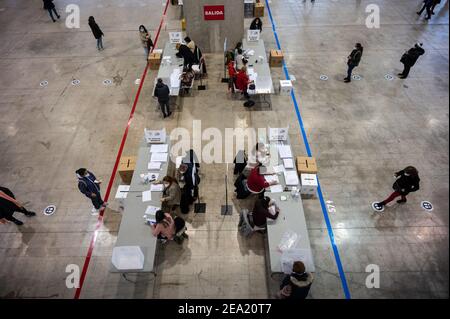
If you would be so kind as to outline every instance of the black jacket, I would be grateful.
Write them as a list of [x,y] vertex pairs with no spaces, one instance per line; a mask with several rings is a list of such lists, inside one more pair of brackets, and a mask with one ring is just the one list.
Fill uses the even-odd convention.
[[97,39],[102,38],[100,37],[104,35],[103,33],[99,27],[96,22],[91,22],[93,23],[89,23],[89,25],[95,38]]
[[260,30],[262,33],[262,22],[261,20],[259,26],[256,25],[256,19],[254,19],[251,24],[250,26],[250,30]]
[[[11,202],[5,199],[0,197],[0,218],[3,218],[12,216],[15,211],[19,211],[20,209],[18,206]],[[4,192],[7,195],[15,199],[14,195],[9,189],[4,187],[0,187],[0,191]]]
[[419,176],[414,176],[412,175],[406,176],[404,170],[403,170],[396,173],[398,177],[394,184],[393,185],[393,189],[398,192],[405,196],[409,194],[411,192],[415,192],[419,190],[420,188],[420,180]]
[[170,90],[168,86],[166,84],[162,83],[157,83],[155,88],[154,95],[156,97],[157,97],[159,102],[169,102]]
[[351,65],[358,66],[360,62],[362,55],[362,51],[360,50],[354,49],[351,53],[348,60],[348,65]]
[[53,0],[43,0],[44,4],[44,9],[48,9],[47,10],[55,8],[55,6],[53,2]]
[[283,291],[290,293],[287,299],[305,299],[307,297],[313,281],[313,274],[307,273],[300,275],[294,273],[285,277],[280,287]]
[[411,67],[414,66],[417,61],[419,57],[425,53],[425,51],[423,48],[419,47],[416,47],[412,48],[406,53],[402,56],[401,61],[404,64]]
[[176,55],[177,57],[185,59],[184,60],[184,66],[196,64],[195,63],[195,59],[194,55],[190,49],[190,48],[183,44],[179,47],[179,51]]

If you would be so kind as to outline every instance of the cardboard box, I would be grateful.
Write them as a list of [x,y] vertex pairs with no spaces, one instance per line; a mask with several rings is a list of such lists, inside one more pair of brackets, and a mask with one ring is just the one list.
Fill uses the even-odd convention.
[[288,80],[280,80],[280,95],[287,96],[291,95],[291,93],[293,89],[292,81]]
[[301,174],[300,178],[301,182],[301,188],[300,193],[306,195],[316,195],[317,190],[318,188],[318,184],[317,175],[315,174]]
[[304,174],[302,173],[309,174],[317,174],[318,170],[316,162],[316,159],[313,157],[297,157],[297,170],[299,174]]
[[270,55],[269,64],[270,62],[270,67],[281,67],[283,64],[284,56],[282,51],[280,50],[271,50]]
[[118,168],[118,172],[124,184],[129,185],[131,184],[131,182],[134,172],[136,165],[136,161],[137,161],[136,157],[129,157],[125,156],[121,158]]
[[254,17],[264,17],[264,11],[265,7],[263,3],[255,3],[254,10]]
[[160,66],[162,57],[163,56],[159,53],[150,53],[148,57],[148,61],[149,67],[151,70],[158,70]]

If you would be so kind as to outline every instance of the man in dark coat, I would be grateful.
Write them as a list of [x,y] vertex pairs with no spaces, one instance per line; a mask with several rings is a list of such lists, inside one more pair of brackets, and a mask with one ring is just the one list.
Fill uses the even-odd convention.
[[53,14],[54,12],[58,19],[60,19],[60,15],[57,12],[55,6],[53,2],[53,0],[43,0],[44,6],[44,10],[45,8],[48,12],[53,22],[57,22],[56,21],[54,17]]
[[351,82],[352,73],[353,69],[359,65],[363,52],[363,48],[361,44],[357,43],[355,46],[355,48],[348,57],[348,68],[347,77],[343,81],[347,83]]
[[195,64],[195,58],[194,54],[188,46],[183,44],[178,43],[176,46],[178,53],[176,53],[176,56],[184,59],[184,68],[188,67],[186,66],[193,66],[191,65]]
[[2,224],[5,220],[14,222],[17,226],[23,225],[23,222],[13,217],[14,212],[20,212],[29,217],[37,215],[33,212],[28,211],[19,201],[17,201],[13,193],[9,189],[4,187],[0,187],[0,220]]
[[416,168],[408,165],[405,169],[395,173],[396,180],[393,186],[394,192],[385,200],[381,202],[373,204],[373,207],[376,211],[381,212],[383,211],[385,206],[396,198],[401,196],[401,199],[397,201],[398,204],[402,204],[407,202],[406,196],[410,193],[418,191],[420,188],[420,180],[418,172]]
[[162,79],[159,78],[155,87],[154,93],[154,97],[156,97],[157,98],[160,105],[161,110],[163,114],[164,118],[171,117],[169,116],[173,113],[170,111],[169,103],[170,97],[170,91],[169,87],[165,84],[164,84]]
[[282,299],[305,299],[307,297],[314,279],[313,274],[306,272],[303,262],[299,261],[295,261],[293,265],[293,269],[292,273],[284,278],[280,287],[280,290],[277,295],[277,298]]
[[103,46],[102,38],[104,35],[104,34],[96,22],[94,17],[92,16],[90,16],[88,20],[88,23],[94,36],[97,41],[97,48],[99,51],[104,49]]
[[76,171],[76,173],[78,180],[78,187],[81,193],[83,194],[91,200],[94,207],[92,210],[92,215],[97,215],[101,209],[107,206],[107,203],[103,201],[101,195],[100,190],[100,186],[101,182],[96,179],[95,175],[91,172],[84,168],[81,168]]
[[427,20],[431,18],[432,12],[434,8],[435,4],[434,5],[435,0],[424,0],[424,2],[423,6],[421,10],[416,13],[420,16],[426,8],[427,16],[425,19]]
[[425,53],[425,50],[422,48],[423,44],[421,43],[417,43],[414,47],[409,50],[404,54],[403,55],[400,61],[404,64],[404,68],[403,72],[398,74],[399,77],[403,79],[407,78],[409,74],[411,67],[414,66],[417,61],[419,57]]

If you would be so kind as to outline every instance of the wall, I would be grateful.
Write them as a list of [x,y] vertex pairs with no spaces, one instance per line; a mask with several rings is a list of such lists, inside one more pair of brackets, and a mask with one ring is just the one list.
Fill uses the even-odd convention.
[[[227,49],[233,48],[237,42],[241,41],[244,36],[244,0],[184,0],[184,15],[186,19],[186,32],[189,37],[194,40],[201,50],[205,53],[219,53],[223,52],[225,38],[228,39]],[[205,21],[203,9],[204,5],[225,5],[225,20],[221,21]]]

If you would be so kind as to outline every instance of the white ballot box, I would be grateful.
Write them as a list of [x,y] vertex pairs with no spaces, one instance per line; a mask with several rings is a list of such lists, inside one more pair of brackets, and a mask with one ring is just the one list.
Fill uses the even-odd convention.
[[290,80],[280,80],[280,95],[287,96],[291,95],[291,93],[293,89],[292,81]]
[[140,247],[138,246],[121,246],[113,248],[112,258],[112,262],[115,267],[119,270],[139,270],[144,268],[144,256]]
[[310,195],[315,195],[317,191],[318,187],[318,183],[317,176],[316,174],[301,174],[301,194]]

